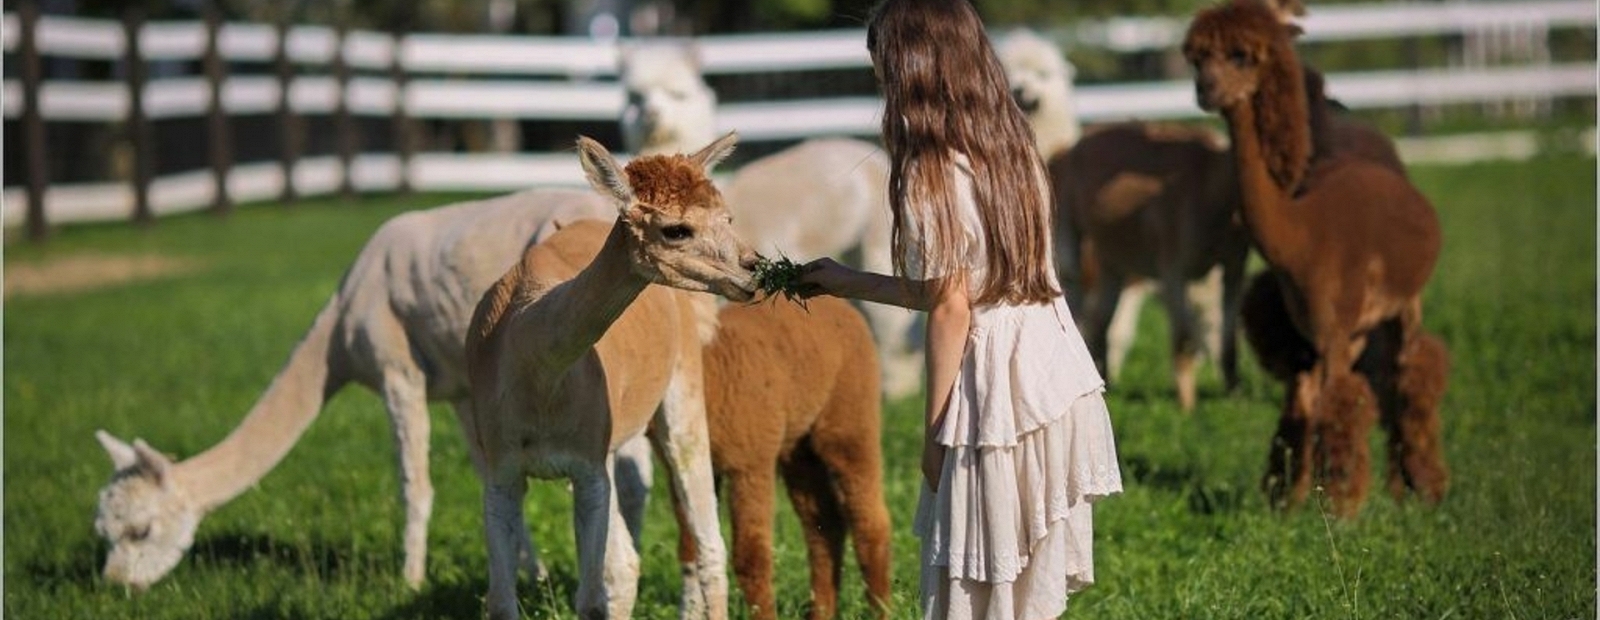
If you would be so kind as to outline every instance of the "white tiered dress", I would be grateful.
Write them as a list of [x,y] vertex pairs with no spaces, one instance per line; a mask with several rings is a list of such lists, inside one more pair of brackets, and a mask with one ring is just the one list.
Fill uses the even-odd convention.
[[[1062,615],[1068,595],[1093,582],[1092,503],[1123,488],[1101,379],[1062,297],[1052,303],[1033,305],[984,305],[974,307],[962,364],[936,440],[947,448],[938,490],[924,484],[913,527],[922,542],[921,601],[925,620],[1044,620]],[[971,197],[971,170],[958,158],[954,184],[966,241],[965,263],[970,283],[982,280],[984,255],[976,206]],[[923,238],[918,222],[907,217],[906,264],[913,277],[936,275],[921,273]]]

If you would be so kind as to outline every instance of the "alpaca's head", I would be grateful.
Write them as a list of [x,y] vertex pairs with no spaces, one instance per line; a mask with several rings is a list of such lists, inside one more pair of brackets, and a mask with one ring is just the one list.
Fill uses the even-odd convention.
[[626,149],[638,154],[683,152],[692,146],[707,143],[714,137],[716,96],[703,79],[694,48],[689,45],[665,44],[648,44],[624,50],[621,60],[621,79],[627,98],[621,123]]
[[1015,101],[1028,118],[1041,148],[1041,155],[1048,156],[1051,145],[1068,146],[1077,140],[1079,133],[1073,90],[1074,69],[1057,46],[1029,30],[1019,29],[1007,35],[995,50],[1005,71]]
[[1203,110],[1220,112],[1231,120],[1247,105],[1254,117],[1255,130],[1267,151],[1268,166],[1279,185],[1290,191],[1299,184],[1311,154],[1309,115],[1301,65],[1292,43],[1299,28],[1281,22],[1276,8],[1259,0],[1236,0],[1199,12],[1191,24],[1182,47],[1185,57],[1195,70],[1196,99]]
[[596,189],[616,202],[620,213],[619,226],[626,226],[634,271],[652,282],[686,290],[713,292],[738,302],[752,299],[755,287],[752,271],[757,255],[735,232],[731,213],[719,190],[710,180],[710,170],[731,152],[738,137],[731,132],[692,155],[662,154],[634,158],[624,169],[601,144],[583,136],[578,142],[578,152],[587,178]]
[[110,581],[142,589],[157,581],[177,565],[193,542],[193,536],[203,513],[174,483],[170,475],[172,461],[137,438],[132,445],[99,430],[96,436],[111,458],[115,470],[111,482],[100,491],[95,530],[112,545],[103,570],[104,577]]

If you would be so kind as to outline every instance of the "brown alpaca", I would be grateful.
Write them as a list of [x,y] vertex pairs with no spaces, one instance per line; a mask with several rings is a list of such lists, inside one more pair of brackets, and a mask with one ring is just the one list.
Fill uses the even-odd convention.
[[[1386,321],[1397,320],[1399,373],[1403,378],[1413,372],[1409,365],[1430,357],[1422,325],[1421,293],[1435,263],[1441,242],[1437,218],[1429,202],[1401,175],[1364,159],[1336,154],[1313,167],[1310,116],[1303,74],[1292,43],[1294,28],[1280,23],[1271,8],[1254,0],[1240,0],[1199,12],[1185,37],[1184,54],[1196,69],[1197,96],[1203,109],[1220,111],[1229,125],[1238,170],[1244,223],[1281,285],[1289,319],[1317,352],[1312,368],[1299,374],[1296,395],[1306,401],[1289,412],[1301,416],[1309,442],[1290,443],[1290,450],[1311,451],[1311,462],[1340,517],[1357,514],[1367,489],[1365,437],[1377,416],[1371,414],[1372,390],[1354,371],[1371,331]],[[1293,454],[1286,488],[1272,490],[1274,504],[1295,505],[1310,491],[1303,457]],[[1417,483],[1439,485],[1421,491],[1425,498],[1442,496],[1443,477],[1414,476]],[[1420,383],[1401,380],[1401,390]],[[1426,464],[1443,472],[1443,463]],[[1436,434],[1426,444],[1438,446]]]
[[[1175,379],[1182,409],[1191,410],[1195,401],[1195,371],[1202,331],[1190,301],[1189,284],[1222,266],[1220,363],[1229,389],[1237,383],[1235,323],[1237,303],[1242,287],[1250,237],[1234,216],[1239,200],[1233,161],[1221,137],[1207,129],[1167,123],[1126,123],[1100,127],[1048,162],[1056,203],[1057,261],[1073,309],[1085,309],[1085,339],[1103,376],[1107,371],[1107,334],[1125,285],[1133,279],[1148,278],[1157,281],[1169,320]],[[1080,260],[1097,266],[1096,281],[1090,286]],[[1085,304],[1084,291],[1094,295]]]
[[[812,603],[808,618],[822,620],[835,616],[846,533],[851,534],[870,600],[880,618],[885,616],[890,593],[890,520],[882,489],[879,368],[871,331],[859,312],[850,303],[830,296],[808,300],[806,308],[774,298],[754,305],[730,305],[720,311],[718,331],[705,352],[707,418],[713,465],[730,512],[734,572],[754,619],[777,619],[773,586],[772,532],[777,473],[781,473],[805,536],[810,566]],[[683,562],[693,563],[696,549],[686,527],[680,528]]]
[[[1441,339],[1425,333],[1403,363],[1398,356],[1401,335],[1398,320],[1388,320],[1370,333],[1367,346],[1355,366],[1366,378],[1374,398],[1367,406],[1378,408],[1388,439],[1387,489],[1396,501],[1402,500],[1409,489],[1417,491],[1427,503],[1438,503],[1448,483],[1448,473],[1442,466],[1437,410],[1448,380],[1449,355]],[[1314,348],[1296,329],[1285,307],[1280,281],[1268,271],[1254,276],[1240,305],[1241,330],[1260,364],[1286,387],[1280,425],[1271,447],[1268,472],[1262,483],[1269,496],[1282,499],[1284,489],[1309,484],[1310,466],[1304,415],[1311,405],[1310,382],[1302,383],[1298,378],[1313,367],[1317,358]],[[1369,410],[1360,416],[1372,416]]]

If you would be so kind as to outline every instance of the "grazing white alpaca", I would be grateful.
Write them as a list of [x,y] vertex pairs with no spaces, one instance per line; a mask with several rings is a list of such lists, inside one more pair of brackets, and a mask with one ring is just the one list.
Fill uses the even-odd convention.
[[[116,467],[111,482],[101,492],[95,528],[112,546],[103,571],[108,580],[142,588],[160,579],[182,559],[202,518],[255,484],[283,458],[333,394],[350,382],[358,382],[383,396],[393,429],[406,514],[403,575],[408,584],[419,587],[424,577],[427,531],[433,497],[428,460],[430,429],[427,401],[447,400],[462,408],[468,393],[464,341],[471,312],[486,289],[520,257],[523,249],[555,223],[615,213],[607,201],[590,191],[545,189],[397,215],[379,228],[361,250],[339,288],[319,314],[280,372],[237,428],[215,446],[191,458],[174,463],[138,439],[130,445],[100,430],[96,435]],[[529,545],[528,567],[538,573],[537,559]]]
[[[1014,98],[1028,118],[1033,129],[1039,154],[1047,162],[1074,146],[1084,133],[1076,106],[1074,82],[1075,70],[1058,46],[1030,30],[1016,29],[1007,34],[996,46],[997,54],[1006,72]],[[1107,353],[1108,379],[1118,378],[1137,333],[1139,313],[1146,299],[1155,292],[1157,283],[1147,280],[1139,280],[1125,286],[1108,331]],[[1206,335],[1207,350],[1215,356],[1221,349],[1222,307],[1215,300],[1220,297],[1221,269],[1211,271],[1205,280],[1190,287],[1190,299],[1198,299]],[[1057,268],[1064,268],[1067,264],[1062,245],[1057,241]],[[1085,320],[1092,314],[1088,308],[1074,308],[1075,316]],[[1063,282],[1078,280],[1061,273]],[[1092,252],[1084,251],[1087,258]]]
[[[748,163],[720,182],[742,238],[763,254],[780,252],[799,258],[856,254],[861,268],[884,273],[891,271],[890,216],[887,204],[889,165],[886,155],[873,143],[847,138],[816,138]],[[652,44],[631,49],[623,54],[622,80],[629,97],[621,122],[627,148],[639,154],[684,152],[714,136],[716,97],[703,78],[692,46],[680,44]],[[877,341],[885,395],[897,399],[920,389],[922,361],[911,335],[917,315],[901,308],[867,303],[861,304]]]
[[489,554],[488,614],[494,619],[518,617],[515,575],[527,477],[566,478],[572,483],[579,569],[576,607],[580,618],[627,618],[631,613],[638,575],[638,556],[622,518],[612,477],[613,451],[646,431],[665,464],[698,550],[693,571],[685,578],[682,617],[727,617],[725,550],[719,527],[706,425],[701,320],[705,298],[682,291],[711,291],[742,302],[753,297],[755,253],[736,237],[725,202],[709,178],[709,169],[731,150],[735,136],[731,133],[692,155],[643,155],[622,168],[601,145],[585,138],[578,140],[579,157],[591,185],[615,202],[619,215],[613,224],[589,220],[571,224],[526,251],[522,259],[487,291],[474,312],[465,340],[472,405],[457,410],[484,492],[484,521]]

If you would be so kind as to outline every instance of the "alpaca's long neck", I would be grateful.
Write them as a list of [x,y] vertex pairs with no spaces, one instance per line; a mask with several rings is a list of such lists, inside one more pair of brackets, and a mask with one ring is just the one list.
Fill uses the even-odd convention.
[[287,363],[239,425],[215,446],[174,466],[171,474],[199,507],[209,510],[227,502],[252,486],[269,472],[287,453],[320,412],[328,396],[343,383],[329,371],[329,350],[338,313],[336,300],[331,300],[316,317],[310,331],[291,353]]
[[1039,155],[1046,160],[1055,155],[1073,146],[1081,136],[1082,131],[1075,104],[1071,102],[1069,93],[1069,99],[1053,105],[1047,105],[1039,109],[1032,115],[1031,123]]
[[1235,106],[1226,112],[1238,176],[1243,219],[1258,247],[1269,263],[1280,268],[1295,264],[1307,249],[1309,235],[1304,222],[1300,221],[1288,191],[1280,186],[1268,168],[1263,137],[1258,129],[1254,103]]
[[620,219],[613,227],[604,244],[593,260],[574,277],[546,292],[519,320],[520,342],[536,343],[532,353],[547,367],[565,369],[596,343],[649,284],[648,280],[634,272],[629,252],[626,227]]

